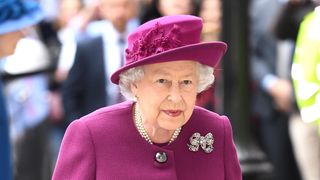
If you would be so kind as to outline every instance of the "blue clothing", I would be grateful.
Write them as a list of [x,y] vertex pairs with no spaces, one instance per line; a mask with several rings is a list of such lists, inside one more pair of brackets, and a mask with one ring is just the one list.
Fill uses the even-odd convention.
[[2,91],[2,83],[0,80],[0,174],[1,180],[10,180],[12,179],[11,160],[10,146],[9,135],[9,130],[8,121],[4,98]]
[[48,89],[47,85],[49,80],[45,74],[40,73],[35,75],[26,76],[14,79],[6,82],[6,90],[7,112],[10,119],[10,126],[14,128],[10,128],[10,137],[14,143],[18,138],[24,135],[27,131],[36,127],[40,125],[47,118],[49,113],[49,109],[47,97]]

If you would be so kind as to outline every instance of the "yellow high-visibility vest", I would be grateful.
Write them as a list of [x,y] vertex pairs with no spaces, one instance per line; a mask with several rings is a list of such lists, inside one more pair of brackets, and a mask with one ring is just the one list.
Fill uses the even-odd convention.
[[291,74],[293,79],[295,95],[298,103],[303,121],[311,123],[318,123],[320,128],[320,7],[317,7],[314,11],[306,15],[300,26],[296,43],[295,53],[294,54]]

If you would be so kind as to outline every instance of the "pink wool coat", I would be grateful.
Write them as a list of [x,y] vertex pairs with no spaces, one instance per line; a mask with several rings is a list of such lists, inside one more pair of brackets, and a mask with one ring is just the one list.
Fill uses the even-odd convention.
[[[80,119],[73,122],[68,128],[64,137],[52,180],[158,180],[242,180],[241,172],[232,135],[232,131],[230,123],[227,117],[218,115],[199,107],[195,107],[194,111],[189,121],[184,125],[178,138],[172,143],[168,145],[152,145],[142,138],[135,127],[133,119],[133,102],[128,101],[120,104],[100,109]],[[195,152],[190,151],[187,144],[190,144],[189,138],[196,132],[200,133],[203,136],[210,132],[214,135],[214,150],[210,153],[206,153],[200,148]],[[163,163],[157,162],[155,157],[158,151],[167,154],[167,161]]]

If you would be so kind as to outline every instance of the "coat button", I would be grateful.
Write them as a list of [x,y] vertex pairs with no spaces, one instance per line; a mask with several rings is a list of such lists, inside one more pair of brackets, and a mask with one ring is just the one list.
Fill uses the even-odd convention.
[[158,163],[165,163],[167,160],[167,156],[165,152],[157,152],[155,158]]

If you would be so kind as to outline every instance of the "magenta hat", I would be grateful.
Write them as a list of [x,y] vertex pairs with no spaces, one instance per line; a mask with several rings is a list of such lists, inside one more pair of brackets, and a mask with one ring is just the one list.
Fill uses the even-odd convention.
[[135,67],[143,65],[157,63],[181,60],[193,60],[208,66],[215,67],[218,63],[226,51],[227,45],[223,42],[212,42],[200,43],[200,40],[202,28],[202,20],[201,18],[189,15],[175,15],[171,16],[166,16],[149,21],[140,26],[132,33],[128,36],[128,47],[126,50],[126,64],[111,75],[111,81],[117,85],[119,82],[119,75],[126,70]]

